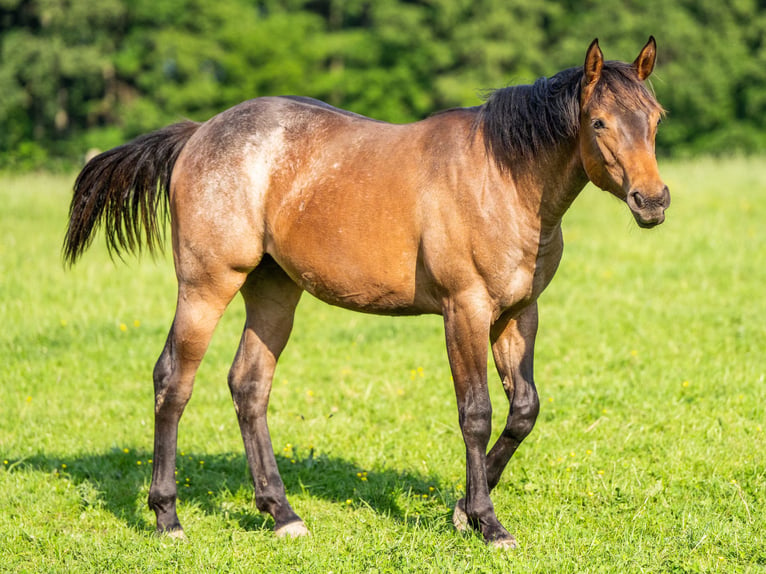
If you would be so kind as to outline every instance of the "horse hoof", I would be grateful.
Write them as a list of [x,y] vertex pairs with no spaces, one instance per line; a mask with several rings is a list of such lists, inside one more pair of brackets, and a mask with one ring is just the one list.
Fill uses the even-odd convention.
[[181,528],[176,528],[172,529],[158,530],[157,535],[161,537],[166,537],[174,540],[185,541],[187,540],[184,530]]
[[275,530],[276,537],[281,538],[294,538],[311,535],[311,533],[302,521],[296,521],[283,526]]
[[178,530],[173,530],[166,533],[170,538],[177,540],[187,540],[185,533],[182,529],[176,529]]
[[492,541],[490,544],[493,549],[503,551],[516,549],[518,546],[516,539],[512,536],[508,538],[504,538]]
[[453,525],[458,532],[464,532],[468,531],[469,527],[469,523],[467,515],[465,511],[465,503],[464,499],[460,499],[456,503],[452,518]]

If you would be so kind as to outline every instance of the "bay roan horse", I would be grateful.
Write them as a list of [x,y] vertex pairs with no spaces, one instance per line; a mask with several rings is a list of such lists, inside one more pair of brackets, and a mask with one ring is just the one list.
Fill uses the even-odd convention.
[[[532,84],[498,89],[479,107],[449,110],[412,124],[392,126],[303,97],[266,97],[244,102],[202,123],[185,121],[143,136],[91,159],[76,179],[63,255],[68,264],[75,262],[92,241],[96,227],[103,224],[110,252],[152,250],[162,244],[165,217],[169,214],[178,287],[177,308],[167,341],[154,369],[155,429],[152,482],[147,502],[156,514],[158,531],[183,535],[176,511],[175,461],[179,420],[191,394],[194,378],[220,316],[238,291],[246,304],[246,324],[228,379],[255,488],[256,506],[273,517],[277,535],[301,536],[309,531],[288,503],[267,428],[267,406],[275,367],[291,331],[295,309],[303,290],[330,304],[358,311],[389,315],[442,314],[466,457],[466,496],[455,505],[454,524],[479,530],[487,542],[500,547],[515,547],[515,540],[497,519],[490,495],[515,450],[532,429],[540,407],[533,379],[533,348],[538,320],[536,299],[551,280],[562,256],[562,216],[588,180],[626,202],[639,226],[649,228],[662,222],[670,197],[656,164],[654,139],[663,110],[643,83],[655,66],[656,44],[652,37],[632,64],[604,60],[596,40],[589,46],[583,67],[568,69]],[[506,425],[489,453],[491,409],[486,376],[489,344],[510,405]]]

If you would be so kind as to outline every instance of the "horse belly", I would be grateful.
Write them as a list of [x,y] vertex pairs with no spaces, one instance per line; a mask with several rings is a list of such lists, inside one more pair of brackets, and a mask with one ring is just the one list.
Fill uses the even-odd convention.
[[311,209],[299,204],[289,218],[284,212],[272,228],[266,249],[295,282],[308,292],[329,304],[365,312],[396,315],[429,312],[428,298],[419,293],[418,276],[418,240],[407,226],[394,225],[385,218],[373,217],[375,213],[352,209],[346,201],[346,211],[339,207],[337,214],[330,206],[342,207],[344,203],[328,200],[321,203],[327,209]]
[[416,257],[404,250],[397,253],[391,249],[365,249],[365,245],[341,241],[331,234],[314,235],[304,235],[299,245],[293,240],[290,245],[275,250],[274,258],[299,286],[314,296],[330,304],[354,310],[372,313],[397,315],[427,312],[417,292],[416,271]]

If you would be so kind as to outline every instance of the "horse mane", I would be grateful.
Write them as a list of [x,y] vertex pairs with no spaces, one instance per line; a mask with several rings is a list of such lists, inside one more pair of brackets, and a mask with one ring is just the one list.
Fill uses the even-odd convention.
[[[583,75],[582,67],[565,69],[551,77],[541,77],[530,85],[517,85],[495,90],[490,93],[479,110],[474,129],[481,128],[487,153],[501,166],[506,166],[514,158],[529,158],[560,143],[574,138],[578,135],[580,122],[580,91]],[[600,102],[609,94],[622,106],[628,109],[661,109],[654,97],[639,79],[632,65],[615,61],[606,61],[603,66],[601,78],[592,96],[595,102]]]

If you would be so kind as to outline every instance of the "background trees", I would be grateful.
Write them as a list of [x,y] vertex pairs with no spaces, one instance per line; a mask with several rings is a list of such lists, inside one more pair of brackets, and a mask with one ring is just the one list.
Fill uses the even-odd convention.
[[534,79],[580,63],[589,41],[598,36],[608,58],[632,59],[651,33],[659,40],[659,64],[653,87],[670,114],[657,144],[664,154],[759,152],[766,150],[766,4],[763,0],[627,0],[619,3],[603,0],[225,0],[0,0],[0,165],[22,167],[43,164],[51,157],[75,159],[91,147],[105,148],[183,117],[202,120],[240,101],[256,96],[292,93],[310,95],[364,114],[396,122],[415,120],[444,107],[479,104],[483,90]]

